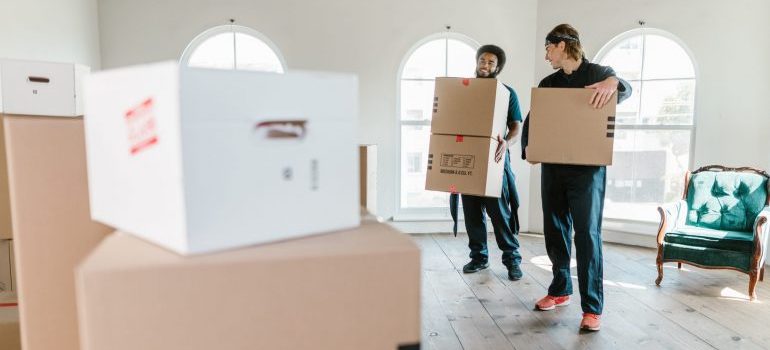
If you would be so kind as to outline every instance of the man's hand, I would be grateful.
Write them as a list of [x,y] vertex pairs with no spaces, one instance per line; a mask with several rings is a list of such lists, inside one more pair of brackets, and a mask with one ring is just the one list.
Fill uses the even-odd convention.
[[501,137],[502,136],[498,134],[497,138],[498,144],[495,155],[495,162],[498,163],[501,161],[508,147],[508,144],[506,140]]
[[609,77],[603,81],[585,87],[595,90],[590,99],[589,102],[594,108],[598,109],[604,107],[610,100],[617,89],[619,81],[616,77]]

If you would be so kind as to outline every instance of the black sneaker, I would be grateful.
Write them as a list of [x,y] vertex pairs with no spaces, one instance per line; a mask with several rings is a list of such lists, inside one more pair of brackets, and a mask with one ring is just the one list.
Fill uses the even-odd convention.
[[463,271],[465,273],[474,273],[487,268],[489,265],[487,261],[475,260],[471,260],[470,262],[465,265],[464,264]]
[[509,280],[513,281],[517,281],[521,279],[523,277],[523,273],[521,269],[520,270],[520,265],[516,264],[514,265],[507,266],[508,270],[508,276]]

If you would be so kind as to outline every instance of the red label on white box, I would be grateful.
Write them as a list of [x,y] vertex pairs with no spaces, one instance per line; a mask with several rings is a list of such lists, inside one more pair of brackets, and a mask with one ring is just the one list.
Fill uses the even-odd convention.
[[152,98],[148,98],[137,106],[128,110],[125,114],[125,118],[131,155],[135,155],[141,151],[144,150],[158,142],[156,119],[154,109],[154,102]]

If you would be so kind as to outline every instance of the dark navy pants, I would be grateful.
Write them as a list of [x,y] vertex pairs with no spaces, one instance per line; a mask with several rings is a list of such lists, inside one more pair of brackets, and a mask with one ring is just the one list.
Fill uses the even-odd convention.
[[583,312],[601,314],[603,309],[603,268],[601,228],[606,179],[606,168],[602,166],[590,166],[542,164],[541,189],[544,219],[544,230],[546,249],[552,265],[553,279],[547,293],[555,297],[573,294],[570,273],[570,258],[573,238],[571,232],[574,226],[574,238],[581,305]]
[[470,258],[475,260],[488,261],[487,230],[485,212],[490,217],[498,246],[503,253],[502,260],[503,264],[507,266],[520,264],[521,256],[519,252],[517,211],[518,207],[518,196],[516,191],[513,173],[507,160],[508,154],[506,154],[502,191],[500,198],[475,196],[471,195],[461,195],[466,230],[469,238]]

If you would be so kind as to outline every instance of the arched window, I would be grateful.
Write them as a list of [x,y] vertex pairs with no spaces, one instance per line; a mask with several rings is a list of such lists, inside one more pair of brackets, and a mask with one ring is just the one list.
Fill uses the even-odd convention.
[[676,200],[682,195],[684,175],[691,164],[695,125],[696,70],[691,54],[678,38],[665,31],[653,29],[638,29],[621,34],[600,50],[596,62],[613,67],[618,75],[628,81],[633,86],[633,94],[628,100],[618,106],[617,113],[613,166],[608,167],[606,199],[604,217],[640,221],[658,221],[659,217],[655,209],[659,204]]
[[448,203],[448,193],[425,191],[426,171],[435,78],[447,76],[458,77],[475,77],[475,51],[480,45],[468,37],[453,33],[441,33],[426,38],[417,43],[405,56],[399,74],[399,103],[400,169],[399,214],[410,214],[422,213],[445,214]]
[[247,27],[236,25],[224,25],[209,29],[192,40],[182,55],[181,62],[182,66],[227,69],[251,70],[282,73],[286,71],[286,64],[276,46],[266,37],[260,33]]

